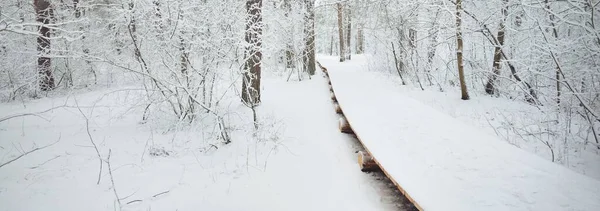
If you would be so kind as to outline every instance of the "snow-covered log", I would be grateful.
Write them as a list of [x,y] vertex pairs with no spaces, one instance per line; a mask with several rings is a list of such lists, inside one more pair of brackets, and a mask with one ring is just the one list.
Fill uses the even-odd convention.
[[331,99],[333,102],[337,102],[337,99],[334,93],[333,92],[332,90],[331,95]]

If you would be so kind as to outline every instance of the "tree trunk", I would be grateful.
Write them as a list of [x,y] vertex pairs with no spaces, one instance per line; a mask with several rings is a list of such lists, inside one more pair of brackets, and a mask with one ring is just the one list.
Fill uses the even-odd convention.
[[427,78],[430,86],[433,85],[431,74],[431,70],[433,66],[433,62],[435,57],[437,45],[438,43],[437,38],[438,40],[438,34],[437,22],[440,11],[440,9],[437,9],[434,20],[430,23],[432,23],[430,30],[429,28],[430,39],[428,49],[427,63],[426,68]]
[[461,26],[462,28],[462,22],[461,18],[462,10],[462,0],[457,0],[456,3],[456,22],[457,52],[456,50],[457,58],[457,64],[458,68],[460,85],[461,89],[461,99],[464,100],[469,100],[469,97],[467,88],[464,75],[463,54],[463,44]]
[[[134,42],[137,42],[136,30],[137,30],[135,17],[133,13],[134,13],[135,3],[134,5],[133,1],[130,1],[130,3],[128,3],[130,12],[130,21],[128,27],[132,38]],[[141,56],[141,52],[139,48],[137,46],[134,50],[134,55],[136,59],[136,60],[140,60]]]
[[[17,3],[17,7],[19,10],[19,19],[21,23],[25,21],[25,16],[23,12],[25,10],[21,7],[23,7],[23,4],[22,0],[18,0]],[[36,1],[34,0],[34,5]]]
[[182,31],[180,37],[179,35],[180,43],[180,68],[181,72],[186,78],[187,81],[188,79],[188,83],[187,85],[189,86],[188,67],[189,62],[188,60],[189,52],[187,52],[186,47],[186,41],[184,38],[184,32]]
[[81,16],[81,11],[78,5],[79,4],[79,0],[73,0],[74,13],[75,17],[78,18]]
[[307,15],[305,23],[306,35],[305,33],[306,38],[305,53],[304,52],[305,60],[305,69],[309,75],[314,75],[316,70],[315,57],[315,31],[314,27],[315,21],[314,0],[305,0],[306,7],[307,11]]
[[364,52],[364,41],[363,26],[361,25],[360,24],[357,30],[356,50],[356,53],[359,54],[363,54]]
[[[552,33],[555,39],[558,39],[558,32],[555,23],[555,17],[551,10],[551,8],[548,0],[545,0],[545,5],[547,12],[549,16],[550,22],[552,29]],[[557,93],[557,97],[556,101],[558,106],[560,106],[561,88],[561,76],[560,71],[558,67],[555,68],[556,89]]]
[[486,85],[485,90],[487,94],[494,95],[497,88],[495,85],[497,78],[500,74],[501,63],[502,53],[502,48],[504,44],[505,36],[505,24],[508,14],[508,0],[504,0],[504,6],[502,10],[503,18],[500,23],[499,30],[497,34],[497,43],[495,48],[493,65],[492,72],[493,72],[488,81]]
[[152,3],[154,4],[154,8],[155,18],[156,18],[154,22],[155,22],[154,24],[158,33],[160,33],[162,32],[164,27],[162,21],[162,13],[160,9],[161,5],[160,1],[158,0],[154,0]]
[[339,46],[340,50],[339,53],[340,58],[340,62],[344,62],[345,60],[345,54],[344,39],[343,20],[343,7],[342,3],[336,3],[337,7],[338,17],[338,22],[339,42]]
[[334,43],[334,36],[332,33],[330,43],[329,53],[331,57],[333,55]]
[[41,24],[38,28],[37,47],[39,54],[37,64],[37,68],[39,76],[39,85],[41,90],[46,91],[51,90],[55,88],[54,78],[51,66],[51,59],[48,57],[51,47],[50,35],[51,37],[50,29],[46,25],[50,24],[53,17],[53,10],[51,5],[49,1],[45,0],[34,0],[34,6],[36,13],[36,21]]
[[347,19],[346,17],[347,23],[346,42],[347,55],[347,59],[350,60],[351,60],[351,53],[352,55],[351,46],[352,23],[351,14],[351,9],[350,5],[348,5],[347,10]]
[[399,60],[395,50],[395,47],[392,41],[391,43],[392,51],[394,59],[396,69],[398,74],[401,79],[402,83],[402,85],[406,85],[406,83],[404,79],[402,74],[403,72],[403,68],[404,64],[400,61]]
[[[293,47],[293,37],[292,39],[293,32],[289,35],[286,46],[285,55],[286,68],[295,68],[294,57],[295,57]],[[284,0],[284,8],[285,12],[284,14],[287,20],[288,17],[289,19],[289,15],[291,11],[291,5],[290,0]],[[292,29],[293,31],[293,26]]]
[[262,55],[261,51],[262,41],[262,0],[246,0],[247,22],[245,36],[245,41],[248,45],[245,51],[246,58],[242,86],[242,102],[253,108],[260,103],[260,90],[261,68]]

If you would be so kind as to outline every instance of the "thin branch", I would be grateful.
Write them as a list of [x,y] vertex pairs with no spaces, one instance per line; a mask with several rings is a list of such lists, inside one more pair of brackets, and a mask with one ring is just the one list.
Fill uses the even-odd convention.
[[109,173],[112,185],[112,188],[115,196],[118,203],[120,209],[122,207],[121,200],[118,195],[117,192],[116,187],[114,181],[114,180],[110,163],[111,149],[109,149],[108,158],[107,156],[106,162],[108,166]]
[[75,100],[75,101],[77,108],[82,115],[85,119],[86,125],[86,131],[88,135],[88,137],[94,148],[97,154],[97,156],[99,160],[100,165],[99,170],[97,182],[98,185],[101,179],[101,176],[103,165],[99,150],[97,146],[94,141],[89,129],[89,120],[85,114],[83,112],[79,106],[79,105],[76,99]]
[[13,162],[23,157],[39,150],[44,149],[55,144],[59,142],[61,138],[60,134],[59,137],[57,141],[48,145],[42,147],[38,147],[26,152],[2,164],[0,164],[0,168]]
[[56,159],[62,156],[60,155],[58,155],[54,157],[36,166],[30,167],[30,169],[35,169],[40,167],[51,161]]
[[45,113],[60,108],[67,107],[66,104],[48,109],[43,111],[30,113],[24,113],[11,115],[0,118],[0,122],[19,117],[30,116],[35,116],[43,119],[47,121],[49,121],[49,120],[42,116],[40,115]]
[[159,196],[170,192],[170,190],[166,190],[168,191],[164,191],[160,193],[154,195],[151,197],[155,198]]

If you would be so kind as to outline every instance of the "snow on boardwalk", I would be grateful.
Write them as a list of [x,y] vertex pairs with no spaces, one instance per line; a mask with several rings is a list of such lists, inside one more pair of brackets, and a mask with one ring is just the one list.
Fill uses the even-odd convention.
[[364,145],[391,176],[423,210],[596,210],[600,210],[600,182],[538,157],[508,144],[495,136],[481,132],[455,119],[398,92],[393,84],[375,77],[371,74],[358,62],[339,63],[331,57],[319,58],[322,65],[328,69],[334,91],[344,113],[353,129]]

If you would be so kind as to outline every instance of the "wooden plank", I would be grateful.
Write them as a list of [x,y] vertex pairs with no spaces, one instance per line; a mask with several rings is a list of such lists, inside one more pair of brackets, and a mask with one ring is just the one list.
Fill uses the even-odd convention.
[[346,119],[345,117],[340,117],[339,122],[339,128],[342,133],[352,134],[354,133],[350,125]]
[[[376,156],[373,156],[373,155],[365,144],[361,139],[359,134],[354,133],[361,144],[364,147],[368,154],[370,154],[372,158],[379,168],[383,171],[386,176],[398,189],[418,210],[422,211],[424,210],[410,195],[396,180],[386,169],[379,161],[378,163]],[[347,122],[345,118],[342,119],[346,122],[349,128],[351,128],[351,125]],[[342,108],[342,104],[339,104],[340,108]]]
[[343,112],[341,108],[338,103],[334,103],[334,108],[336,113],[339,114],[343,114]]
[[380,170],[380,168],[373,158],[368,152],[364,151],[359,151],[357,154],[357,160],[359,167],[362,172],[370,172]]

